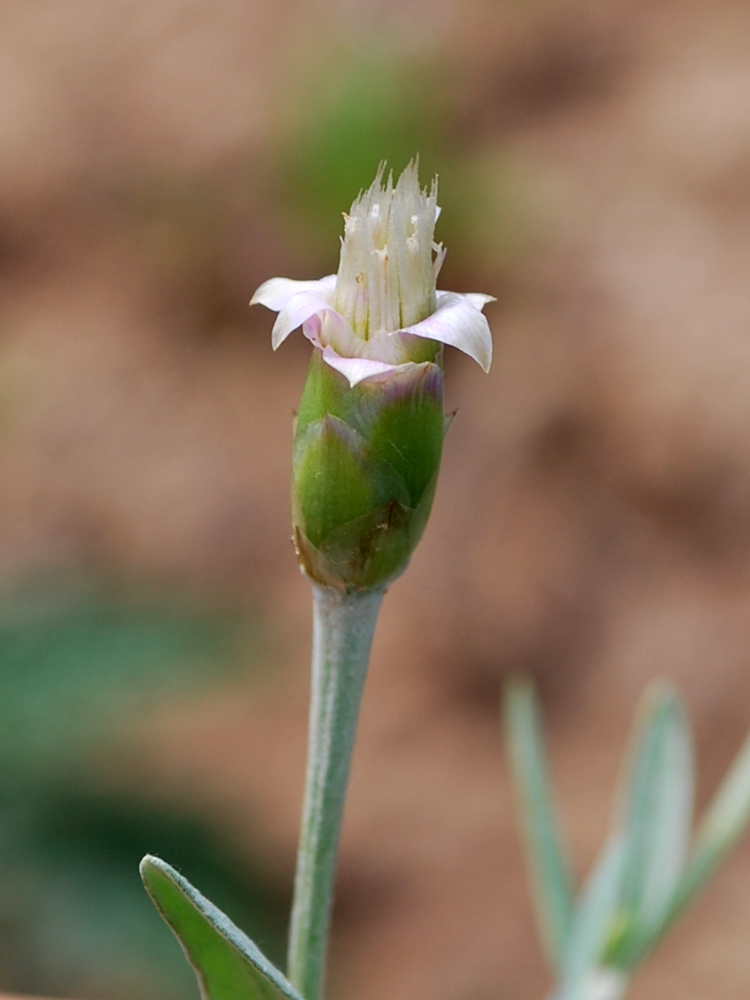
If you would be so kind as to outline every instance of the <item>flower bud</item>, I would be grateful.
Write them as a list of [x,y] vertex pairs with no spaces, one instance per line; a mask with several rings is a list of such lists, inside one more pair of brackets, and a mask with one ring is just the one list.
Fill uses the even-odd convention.
[[435,490],[444,437],[442,350],[444,343],[461,349],[489,371],[492,352],[491,334],[481,309],[492,297],[476,293],[460,294],[436,290],[436,281],[445,253],[433,236],[438,214],[436,181],[428,191],[419,187],[416,163],[411,163],[394,186],[390,175],[384,185],[382,167],[372,186],[355,201],[346,219],[338,274],[314,281],[268,280],[256,292],[252,299],[279,312],[271,335],[274,349],[298,326],[315,347],[295,427],[292,500],[294,539],[302,570],[316,582],[347,591],[382,587],[404,570],[426,524]]
[[346,378],[323,362],[320,352],[314,351],[295,427],[293,463],[292,514],[295,546],[304,572],[319,583],[347,590],[380,587],[403,572],[425,526],[433,500],[441,456],[444,431],[442,370],[439,364],[431,362],[410,365],[384,379],[368,379],[351,388]]

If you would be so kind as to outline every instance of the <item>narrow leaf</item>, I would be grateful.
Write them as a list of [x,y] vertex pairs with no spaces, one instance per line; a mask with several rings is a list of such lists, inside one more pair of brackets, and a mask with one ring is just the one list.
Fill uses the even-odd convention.
[[143,882],[158,911],[175,934],[196,974],[203,1000],[302,1000],[299,995],[280,972],[268,961],[253,942],[230,921],[228,917],[203,896],[182,876],[160,859],[147,855],[141,863],[140,870]]
[[560,968],[569,932],[572,912],[572,879],[561,845],[551,798],[550,785],[537,704],[532,683],[526,680],[513,680],[506,685],[504,697],[505,730],[513,776],[520,805],[522,827],[541,936],[551,965],[555,969]]
[[647,949],[668,910],[685,861],[692,810],[692,744],[685,713],[675,692],[663,683],[647,690],[636,722],[627,764],[621,783],[614,826],[607,845],[579,904],[567,949],[562,987],[557,1000],[621,996],[627,987],[628,975]]
[[636,725],[631,754],[622,789],[619,822],[625,847],[625,865],[619,909],[619,940],[612,940],[608,957],[619,968],[631,968],[649,947],[669,909],[683,870],[689,842],[693,797],[693,764],[692,741],[684,709],[676,693],[670,686],[660,683],[646,692]]
[[[618,837],[612,837],[606,846],[583,892],[575,913],[566,952],[561,986],[553,1000],[589,1000],[603,993],[598,987],[603,983],[617,983],[623,992],[625,987],[624,976],[606,968],[602,958],[608,938],[615,924],[625,869],[626,856],[625,843]],[[613,991],[610,995],[614,997],[619,994]]]
[[748,736],[718,791],[700,823],[688,862],[663,925],[662,932],[666,929],[723,861],[745,831],[750,820],[750,736]]

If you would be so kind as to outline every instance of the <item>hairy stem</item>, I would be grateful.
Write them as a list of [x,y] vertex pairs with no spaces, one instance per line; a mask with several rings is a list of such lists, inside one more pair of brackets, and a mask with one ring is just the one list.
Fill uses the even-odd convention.
[[333,589],[313,584],[313,636],[311,693],[306,784],[294,890],[288,959],[288,978],[306,1000],[321,1000],[329,929],[337,848],[361,698],[376,621],[383,595],[382,589],[345,594]]

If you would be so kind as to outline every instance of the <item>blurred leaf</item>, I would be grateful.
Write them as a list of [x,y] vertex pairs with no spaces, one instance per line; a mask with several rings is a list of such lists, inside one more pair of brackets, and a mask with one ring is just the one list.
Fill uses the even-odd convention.
[[141,864],[141,875],[145,886],[159,912],[176,935],[196,973],[204,1000],[302,1000],[295,990],[249,939],[219,910],[171,867],[157,858],[146,855]]
[[95,996],[99,1000],[124,1000],[135,995],[146,1000],[183,1000],[194,988],[186,964],[168,935],[159,934],[159,921],[133,874],[146,849],[168,853],[200,875],[215,899],[239,915],[273,957],[284,955],[288,901],[286,891],[247,871],[247,859],[231,858],[210,818],[145,802],[110,778],[105,766],[115,747],[120,761],[134,716],[149,706],[214,682],[258,650],[256,623],[227,610],[197,606],[163,593],[119,588],[108,582],[64,578],[5,594],[0,602],[0,984],[4,990],[39,995]]
[[617,918],[618,924],[607,947],[606,962],[616,968],[633,968],[664,920],[683,869],[689,842],[693,800],[693,761],[692,740],[683,706],[676,692],[668,685],[659,683],[646,690],[636,723],[629,763],[622,786],[617,838],[622,838],[625,851],[624,871]]
[[185,690],[231,664],[248,637],[247,623],[225,613],[192,607],[166,598],[110,591],[92,582],[86,586],[64,584],[29,594],[5,595],[0,604],[0,788],[49,778],[78,766],[98,740],[122,729],[125,718],[155,696]]
[[565,957],[564,972],[558,1000],[579,1000],[590,997],[617,998],[625,992],[630,971],[645,953],[668,910],[684,864],[690,830],[693,788],[692,742],[683,706],[673,689],[664,683],[652,686],[645,695],[636,722],[628,763],[621,785],[620,800],[614,828],[576,913]]
[[[554,1000],[592,1000],[596,995],[596,985],[601,984],[604,978],[623,991],[625,986],[620,977],[604,965],[602,958],[608,935],[615,921],[627,859],[626,846],[621,837],[613,837],[605,848],[583,892],[575,912],[566,948],[562,981]],[[619,994],[612,992],[612,1000]]]
[[93,995],[99,999],[133,997],[175,1000],[192,995],[192,982],[184,961],[168,935],[161,934],[157,918],[134,875],[136,865],[148,847],[170,854],[197,874],[220,904],[238,915],[275,961],[284,956],[289,901],[286,889],[253,871],[250,862],[224,846],[218,833],[191,815],[157,808],[110,791],[107,795],[60,789],[54,794],[2,802],[0,810],[0,981],[5,989],[37,995]]
[[504,696],[505,729],[515,786],[520,803],[522,826],[541,935],[552,967],[559,968],[569,933],[573,907],[571,875],[561,847],[556,819],[552,805],[547,765],[538,710],[532,684],[525,680],[515,680],[506,685]]
[[355,57],[347,51],[335,50],[324,69],[318,66],[297,85],[305,91],[303,101],[296,104],[304,108],[304,118],[296,123],[282,152],[279,174],[282,201],[286,201],[292,211],[297,239],[302,221],[322,253],[337,254],[342,210],[347,210],[359,191],[372,183],[379,163],[385,159],[396,176],[416,154],[420,154],[423,179],[437,171],[441,108],[435,96],[433,84],[434,70],[422,61],[392,57]]
[[660,932],[660,936],[715,871],[746,830],[750,819],[750,736],[748,736],[714,798],[700,822],[685,870],[680,881],[669,911],[665,916]]
[[451,278],[441,280],[441,285],[451,287],[452,280],[475,283],[477,272],[495,281],[508,269],[526,260],[531,253],[549,246],[559,226],[559,199],[549,172],[532,157],[502,140],[497,139],[492,143],[444,150],[439,162],[439,200],[444,209],[439,223],[438,237],[449,249],[445,267]]

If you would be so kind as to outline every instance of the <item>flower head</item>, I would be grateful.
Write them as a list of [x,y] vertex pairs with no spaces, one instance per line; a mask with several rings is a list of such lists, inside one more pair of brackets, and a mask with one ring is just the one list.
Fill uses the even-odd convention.
[[274,350],[299,326],[315,347],[295,425],[292,497],[294,540],[302,570],[319,583],[347,591],[383,587],[404,570],[426,524],[435,490],[444,437],[442,346],[447,343],[464,351],[489,370],[492,346],[488,324],[481,310],[491,296],[436,291],[436,280],[445,252],[433,239],[438,214],[436,181],[428,190],[420,189],[415,162],[409,165],[396,183],[380,169],[372,186],[357,198],[345,220],[338,273],[313,282],[274,278],[261,285],[252,300],[279,312],[271,334]]
[[441,344],[454,346],[468,354],[488,372],[492,356],[491,334],[481,308],[493,297],[477,293],[461,294],[436,290],[436,280],[446,252],[434,240],[434,228],[439,214],[436,180],[427,191],[419,188],[417,165],[413,162],[405,169],[395,186],[390,174],[384,185],[382,166],[370,188],[357,198],[345,220],[338,273],[315,281],[294,281],[282,278],[270,279],[260,286],[251,300],[279,312],[271,334],[274,350],[300,325],[304,334],[322,352],[323,360],[346,377],[351,387],[371,377],[387,375],[405,365],[435,360]]

